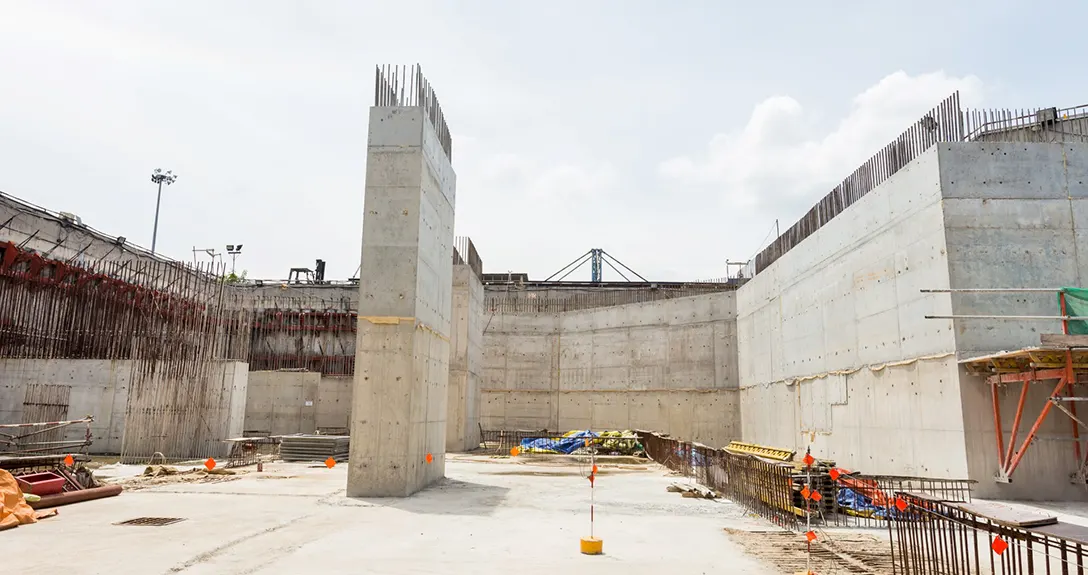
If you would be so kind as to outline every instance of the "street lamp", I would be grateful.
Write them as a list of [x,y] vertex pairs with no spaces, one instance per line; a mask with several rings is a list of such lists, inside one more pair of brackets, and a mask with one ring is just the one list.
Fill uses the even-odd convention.
[[241,252],[243,246],[241,243],[236,245],[227,245],[226,248],[228,254],[232,256],[232,265],[231,274],[234,275],[235,271],[236,258]]
[[156,168],[151,177],[151,181],[157,185],[158,189],[151,251],[153,255],[155,253],[157,238],[157,230],[161,200],[161,193],[163,184],[170,185],[176,181],[177,175],[173,174],[171,169],[163,173],[161,169]]

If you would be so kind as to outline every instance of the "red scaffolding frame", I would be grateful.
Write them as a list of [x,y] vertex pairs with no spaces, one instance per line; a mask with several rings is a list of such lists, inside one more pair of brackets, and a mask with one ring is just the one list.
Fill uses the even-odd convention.
[[[1041,334],[1040,346],[961,360],[968,373],[984,376],[990,387],[999,468],[994,477],[995,481],[1009,483],[1031,445],[1038,437],[1038,432],[1054,407],[1063,412],[1070,418],[1071,427],[1072,453],[1077,470],[1070,479],[1075,482],[1085,482],[1088,478],[1088,444],[1082,449],[1081,426],[1088,432],[1088,425],[1077,414],[1076,402],[1088,401],[1088,397],[1075,396],[1074,385],[1088,382],[1088,336],[1069,334],[1069,321],[1088,318],[1068,316],[1066,308],[1065,291],[1058,289],[997,289],[993,290],[924,290],[934,292],[1048,292],[1059,294],[1060,316],[926,316],[930,318],[962,319],[1061,320],[1063,334]],[[1053,385],[1047,398],[1023,440],[1017,443],[1029,390],[1033,384]],[[998,386],[1020,384],[1020,393],[1007,445],[1005,437]]]

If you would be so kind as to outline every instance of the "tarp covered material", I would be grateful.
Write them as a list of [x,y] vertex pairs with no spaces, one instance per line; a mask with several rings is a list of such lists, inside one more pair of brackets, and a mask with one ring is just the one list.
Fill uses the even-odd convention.
[[[1065,295],[1065,315],[1072,316],[1088,317],[1088,289],[1068,287],[1065,287],[1060,289]],[[1068,323],[1068,333],[1078,335],[1088,335],[1088,320],[1070,320]],[[1059,294],[1059,307],[1061,302],[1061,294]]]
[[585,447],[585,440],[598,437],[597,433],[587,430],[583,431],[574,431],[566,433],[561,439],[543,438],[529,438],[523,439],[520,445],[520,449],[525,452],[536,453],[557,453],[570,454],[580,448]]
[[874,506],[869,498],[857,492],[852,489],[843,487],[839,489],[837,496],[837,502],[840,507],[854,511],[857,516],[869,517],[884,518],[886,514],[886,508]]
[[26,502],[18,483],[10,472],[0,469],[0,531],[25,524],[31,524],[37,522],[37,513]]

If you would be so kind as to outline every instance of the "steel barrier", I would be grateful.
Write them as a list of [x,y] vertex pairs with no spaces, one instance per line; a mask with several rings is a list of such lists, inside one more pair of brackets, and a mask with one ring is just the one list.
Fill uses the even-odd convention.
[[[1043,574],[1084,575],[1088,548],[1088,528],[1054,521],[1050,524],[1031,527],[1017,525],[1007,517],[997,518],[994,513],[985,514],[987,506],[949,502],[916,494],[899,492],[897,498],[902,508],[901,516],[892,521],[892,547],[897,575],[1030,575]],[[1007,515],[1008,511],[992,505],[1002,515]]]

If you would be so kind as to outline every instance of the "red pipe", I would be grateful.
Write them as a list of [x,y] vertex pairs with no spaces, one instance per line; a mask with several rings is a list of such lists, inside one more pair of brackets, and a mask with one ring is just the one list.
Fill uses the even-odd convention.
[[110,485],[106,486],[75,491],[41,497],[41,501],[28,503],[32,508],[37,509],[59,506],[64,505],[119,495],[123,489],[121,485]]

